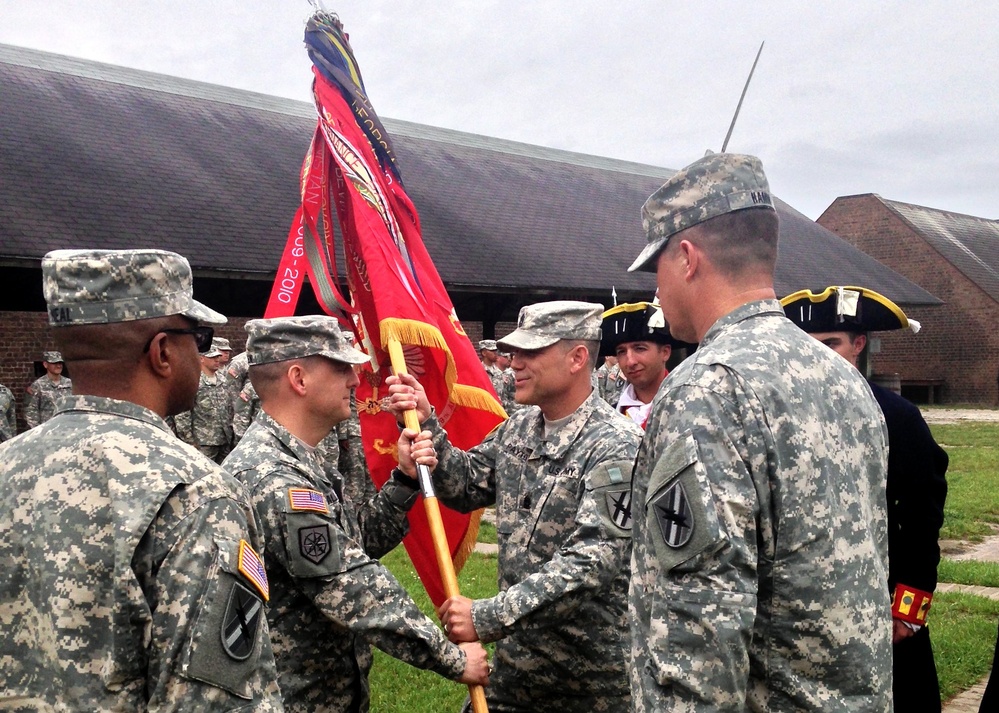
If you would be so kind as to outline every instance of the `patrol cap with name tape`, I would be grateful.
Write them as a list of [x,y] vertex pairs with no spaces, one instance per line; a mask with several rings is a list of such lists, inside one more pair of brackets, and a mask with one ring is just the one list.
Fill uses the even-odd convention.
[[644,341],[673,346],[685,346],[685,343],[676,340],[671,336],[659,306],[648,302],[623,303],[605,311],[602,316],[602,336],[599,356],[614,356],[618,346],[623,343]]
[[724,153],[712,153],[680,170],[647,199],[642,208],[642,220],[648,243],[628,270],[656,272],[655,258],[675,234],[715,217],[739,210],[754,208],[775,210],[768,183],[760,160],[754,156]]
[[918,332],[921,325],[917,321],[908,319],[902,310],[890,299],[872,290],[851,286],[831,286],[819,293],[803,290],[791,294],[781,299],[785,314],[789,319],[808,333],[837,332],[857,332],[890,331],[908,328],[914,333]]
[[361,364],[369,360],[367,355],[353,347],[350,340],[341,330],[337,319],[328,316],[312,315],[249,320],[244,326],[248,335],[247,348],[248,362],[251,366],[319,355],[334,361],[350,364]]
[[47,253],[42,260],[43,292],[48,306],[49,322],[53,327],[127,322],[176,315],[181,315],[204,324],[224,324],[227,317],[194,300],[192,272],[188,260],[173,252],[149,249],[129,250],[58,250]]
[[520,311],[516,330],[498,341],[498,346],[507,349],[535,350],[544,348],[564,339],[600,341],[601,335],[601,315],[604,307],[600,304],[575,301],[551,301],[525,306]]
[[485,339],[478,342],[478,346],[480,350],[498,351],[497,340]]
[[57,363],[65,363],[60,351],[44,351],[41,359],[45,362],[54,364]]

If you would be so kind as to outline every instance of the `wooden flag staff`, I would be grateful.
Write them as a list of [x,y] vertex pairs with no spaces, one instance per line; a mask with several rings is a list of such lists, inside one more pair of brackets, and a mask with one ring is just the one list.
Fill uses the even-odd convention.
[[[458,596],[460,591],[441,515],[439,503],[435,493],[429,468],[421,464],[417,464],[418,479],[424,498],[424,505],[443,586],[447,597]],[[400,375],[408,373],[401,345],[397,339],[389,339],[387,347],[394,373]],[[473,713],[488,713],[484,688],[478,685],[468,685]],[[404,422],[406,427],[417,432],[421,431],[418,416],[414,408],[404,412]]]

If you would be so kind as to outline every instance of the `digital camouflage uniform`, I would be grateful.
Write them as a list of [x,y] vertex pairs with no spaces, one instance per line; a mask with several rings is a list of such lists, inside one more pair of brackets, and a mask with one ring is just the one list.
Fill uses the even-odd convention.
[[485,366],[486,373],[489,378],[494,390],[498,396],[502,399],[504,392],[503,370],[494,364]]
[[[406,530],[406,514],[416,493],[389,480],[376,501],[377,512],[365,517],[363,530],[351,504],[343,502],[339,483],[328,479],[310,449],[262,411],[224,464],[226,468],[247,485],[266,543],[271,592],[268,614],[285,707],[290,711],[342,712],[367,711],[369,698],[367,678],[371,665],[371,644],[412,665],[433,670],[446,678],[459,679],[464,669],[465,655],[420,611],[391,573],[376,560],[398,544]],[[295,507],[290,492],[308,493],[313,502]]]
[[628,382],[622,373],[618,365],[609,366],[605,363],[595,372],[597,377],[597,387],[602,398],[613,407],[616,407],[621,394]]
[[209,376],[202,371],[196,400],[193,410],[177,414],[175,418],[176,433],[181,440],[194,446],[217,463],[221,463],[229,451],[232,440],[233,418],[232,403],[229,390],[223,370],[219,369],[214,375]]
[[633,506],[635,519],[630,608],[632,642],[631,673],[635,710],[644,713],[667,711],[888,711],[891,707],[891,627],[887,577],[887,532],[885,502],[887,435],[881,411],[857,369],[787,321],[778,301],[747,303],[715,322],[695,353],[673,371],[657,395],[634,470]]
[[49,420],[54,414],[60,400],[72,393],[72,383],[69,378],[61,375],[57,381],[51,380],[48,375],[43,375],[34,381],[26,390],[24,406],[24,416],[28,428],[33,428]]
[[502,371],[502,392],[499,393],[503,407],[508,415],[512,415],[523,407],[515,402],[515,373],[512,368],[507,368]]
[[16,408],[15,399],[10,389],[0,383],[0,443],[4,442],[14,437],[16,433]]
[[[461,648],[449,642],[440,629],[419,610],[406,591],[376,558],[395,548],[407,530],[407,513],[419,493],[392,478],[374,500],[364,504],[362,516],[343,497],[342,482],[335,470],[329,478],[312,450],[262,409],[224,465],[251,491],[251,501],[263,532],[270,565],[271,598],[268,612],[281,689],[287,711],[360,713],[369,709],[368,674],[372,663],[371,644],[408,663],[456,680],[464,673],[466,658]],[[287,317],[246,323],[251,366],[319,355],[348,365],[364,362],[368,357],[351,347],[331,317]]]
[[496,642],[493,673],[486,691],[491,713],[514,711],[628,711],[626,599],[631,526],[629,504],[630,473],[642,431],[621,417],[593,391],[562,427],[546,439],[540,408],[527,406],[496,428],[481,444],[465,452],[451,446],[435,415],[423,427],[433,431],[440,462],[433,475],[439,499],[450,507],[465,512],[496,504],[499,595],[472,604],[473,622],[482,642]]
[[[366,502],[378,494],[367,466],[356,408],[356,401],[352,393],[351,400],[352,417],[341,422],[316,446],[316,457],[328,479],[342,478],[344,499],[355,505]],[[259,398],[251,383],[247,382],[236,402],[233,424],[234,439],[238,443],[260,409]]]
[[247,353],[244,351],[232,358],[223,368],[225,372],[226,382],[230,391],[230,395],[235,407],[235,400],[239,395],[241,391],[248,382],[248,362]]
[[[263,605],[268,591],[253,517],[242,486],[195,450],[177,441],[158,414],[129,402],[93,396],[66,396],[52,420],[0,446],[0,617],[5,626],[0,642],[0,708],[17,710],[144,711],[282,710]],[[175,314],[219,324],[225,318],[192,300],[190,267],[181,256],[160,251],[54,251],[42,259],[43,284],[52,326],[122,322]]]

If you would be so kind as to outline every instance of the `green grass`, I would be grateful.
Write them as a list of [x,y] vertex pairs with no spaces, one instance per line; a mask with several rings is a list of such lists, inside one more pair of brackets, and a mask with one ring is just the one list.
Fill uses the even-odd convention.
[[480,520],[477,541],[482,543],[497,544],[497,535],[495,525],[484,520]]
[[[999,524],[999,424],[983,423],[931,426],[936,439],[946,448],[951,460],[948,475],[949,487],[942,538],[975,541],[993,533],[993,525]],[[988,674],[996,641],[999,601],[958,593],[941,593],[935,596],[931,615],[932,641],[944,701],[972,686]],[[433,674],[413,668],[377,651],[371,677],[372,711],[379,713],[419,713],[458,710],[466,695],[464,687]],[[999,564],[944,559],[938,569],[939,581],[999,588]],[[473,554],[459,578],[462,593],[472,598],[490,597],[496,592],[496,557]],[[402,582],[424,612],[436,621],[436,615],[402,547],[382,559]],[[482,521],[478,540],[482,542],[495,542],[495,527]]]
[[938,566],[938,580],[942,582],[999,588],[999,563],[967,561],[957,561],[943,558]]
[[931,615],[931,639],[941,687],[941,696],[946,700],[969,688],[988,674],[992,661],[999,618],[999,601],[957,593],[941,593],[934,597]]
[[933,425],[931,429],[936,439],[946,450],[951,460],[947,474],[948,494],[945,509],[945,520],[941,535],[941,539],[958,539],[976,541],[993,533],[993,525],[999,523],[999,423],[971,423],[954,425]]
[[[371,711],[378,713],[433,713],[459,710],[467,694],[467,688],[433,673],[414,668],[375,649],[373,669],[370,677],[371,695]],[[463,595],[475,599],[493,596],[497,591],[497,562],[495,556],[473,553],[459,575],[459,588]],[[438,622],[433,606],[417,576],[403,547],[398,547],[381,560],[393,572],[426,615]]]

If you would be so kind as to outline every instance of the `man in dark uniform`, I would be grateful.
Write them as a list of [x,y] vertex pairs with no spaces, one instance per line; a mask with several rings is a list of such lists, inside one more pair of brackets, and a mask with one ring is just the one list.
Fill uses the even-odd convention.
[[[889,587],[893,594],[893,691],[895,711],[941,711],[940,692],[927,625],[927,616],[937,580],[936,570],[940,557],[938,540],[947,488],[945,474],[948,464],[948,454],[936,443],[918,408],[896,393],[871,382],[871,389],[883,412],[889,433],[887,492],[889,536]],[[818,295],[804,289],[781,300],[788,318],[859,368],[860,357],[867,345],[867,332],[907,329],[917,332],[920,324],[907,318],[901,309],[886,297],[865,288],[831,286]]]

